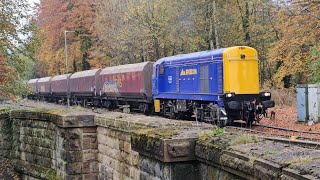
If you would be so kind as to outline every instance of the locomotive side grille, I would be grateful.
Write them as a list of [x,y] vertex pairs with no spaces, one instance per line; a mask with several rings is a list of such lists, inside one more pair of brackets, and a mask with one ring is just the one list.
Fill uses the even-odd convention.
[[200,68],[200,92],[203,93],[208,93],[209,91],[209,78],[208,65],[201,65]]
[[180,72],[178,66],[176,69],[176,92],[179,93],[180,91],[180,79],[179,81],[180,77]]
[[218,91],[219,93],[223,93],[223,64],[217,64],[217,72],[218,78],[217,76],[218,80]]

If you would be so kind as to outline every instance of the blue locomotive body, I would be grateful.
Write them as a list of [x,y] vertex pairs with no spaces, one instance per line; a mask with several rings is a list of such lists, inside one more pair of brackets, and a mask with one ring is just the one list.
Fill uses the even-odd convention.
[[192,100],[211,101],[217,102],[221,106],[223,106],[223,102],[220,96],[223,95],[223,49],[213,51],[208,51],[169,57],[158,60],[154,65],[153,76],[153,95],[154,99],[171,99]]
[[266,109],[274,106],[274,102],[270,101],[271,93],[260,92],[258,66],[258,58],[256,50],[252,48],[243,46],[226,48],[168,57],[158,60],[153,67],[153,95],[155,111],[156,112],[172,118],[176,117],[181,118],[195,115],[200,121],[212,121],[217,122],[222,126],[228,123],[232,124],[233,120],[244,119],[249,123],[260,120]]

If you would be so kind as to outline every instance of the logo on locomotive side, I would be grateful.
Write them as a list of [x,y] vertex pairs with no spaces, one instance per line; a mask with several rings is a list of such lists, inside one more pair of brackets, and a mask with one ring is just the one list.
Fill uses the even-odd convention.
[[189,69],[183,70],[183,68],[180,74],[181,76],[188,75],[196,75],[197,73],[197,69]]

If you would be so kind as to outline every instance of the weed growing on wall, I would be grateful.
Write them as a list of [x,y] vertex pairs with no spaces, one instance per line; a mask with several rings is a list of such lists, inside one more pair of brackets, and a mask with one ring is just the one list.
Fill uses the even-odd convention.
[[212,133],[213,136],[220,136],[224,134],[225,132],[223,128],[218,127],[214,129]]

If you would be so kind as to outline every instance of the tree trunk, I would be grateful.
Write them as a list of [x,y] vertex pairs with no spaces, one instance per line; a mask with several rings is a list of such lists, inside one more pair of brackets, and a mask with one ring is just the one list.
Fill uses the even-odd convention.
[[77,72],[77,67],[76,62],[77,61],[73,60],[73,71],[74,73]]
[[250,16],[249,9],[249,4],[248,0],[246,0],[245,3],[245,15],[243,21],[243,27],[245,34],[245,40],[249,46],[251,44],[250,39],[251,41],[250,37],[249,26],[249,20]]
[[213,16],[214,30],[215,42],[216,48],[220,48],[218,33],[217,23],[216,12],[216,0],[213,0]]
[[158,38],[153,35],[154,45],[154,47],[156,55],[156,60],[160,59],[159,43],[158,39],[156,39]]
[[82,60],[82,66],[83,64],[82,69],[83,71],[88,70],[90,70],[91,67],[90,66],[89,61],[88,63],[89,56],[88,52],[84,52]]

